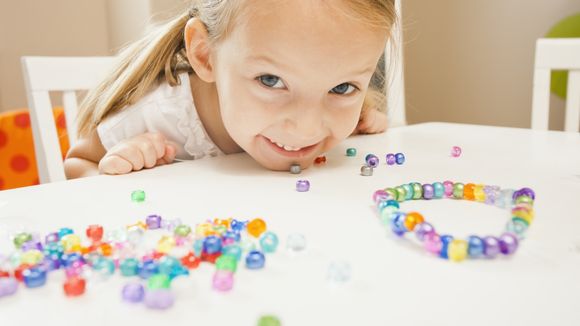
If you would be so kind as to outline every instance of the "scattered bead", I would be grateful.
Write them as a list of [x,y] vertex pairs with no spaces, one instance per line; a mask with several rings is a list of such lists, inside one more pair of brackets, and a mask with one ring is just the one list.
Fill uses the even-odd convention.
[[281,326],[281,322],[276,316],[270,315],[263,315],[265,316],[261,316],[258,321],[257,326]]
[[306,247],[306,239],[304,235],[297,233],[293,233],[289,235],[288,234],[287,243],[287,249],[293,252],[298,252],[303,251]]
[[148,229],[154,230],[152,229],[157,229],[161,228],[161,223],[162,219],[161,216],[157,215],[150,215],[146,217],[146,222]]
[[379,164],[379,159],[376,155],[372,154],[368,154],[365,158],[366,165],[372,168],[374,168],[378,166]]
[[274,232],[267,231],[262,234],[259,241],[261,248],[264,253],[272,253],[276,251],[279,241],[277,236]]
[[45,285],[47,277],[47,273],[46,271],[39,268],[29,268],[31,269],[27,269],[22,272],[23,280],[25,284],[28,288],[36,288]]
[[18,288],[18,283],[16,279],[8,277],[4,277],[0,278],[0,298],[5,296],[9,296],[15,294]]
[[94,242],[100,241],[102,239],[103,235],[103,227],[99,225],[90,225],[86,230],[86,236]]
[[122,292],[122,300],[130,302],[135,303],[143,301],[145,295],[145,291],[143,286],[139,283],[128,283],[123,287]]
[[298,164],[292,164],[290,167],[290,173],[293,174],[300,174],[301,172],[301,166]]
[[310,187],[310,182],[307,180],[298,180],[296,183],[296,190],[299,192],[305,192],[309,191]]
[[85,279],[79,276],[75,276],[67,278],[63,286],[64,291],[66,296],[72,297],[79,296],[85,293],[86,283]]
[[334,283],[344,283],[350,280],[352,272],[350,264],[343,262],[331,262],[328,268],[327,273],[327,280]]
[[361,175],[364,176],[372,176],[373,174],[373,168],[369,166],[365,165],[364,164],[361,168]]
[[459,157],[462,153],[462,149],[458,146],[453,146],[451,152],[451,156],[457,158],[455,157]]
[[314,163],[318,165],[325,164],[326,164],[327,161],[326,156],[322,155],[317,157],[316,157],[314,161]]
[[263,253],[259,251],[255,250],[250,252],[249,252],[247,256],[246,257],[246,267],[249,269],[260,269],[264,267],[265,261],[265,257]]
[[356,156],[357,152],[358,151],[354,148],[347,148],[346,152],[346,156],[352,157]]
[[400,165],[404,164],[405,160],[405,155],[402,153],[398,153],[396,154],[395,155],[395,159],[397,164]]
[[171,307],[174,303],[174,296],[170,289],[157,289],[155,290],[151,290],[145,291],[144,302],[146,306],[151,309],[156,309],[163,310]]
[[228,291],[232,289],[233,287],[234,280],[233,273],[232,271],[224,270],[216,270],[213,277],[212,284],[213,289],[219,291]]
[[134,202],[138,202],[138,203],[146,201],[145,200],[145,192],[142,190],[136,190],[131,193],[131,200]]
[[389,153],[387,154],[386,155],[386,161],[388,165],[392,165],[396,164],[396,159],[394,154],[390,153]]
[[147,284],[147,289],[150,290],[165,289],[169,289],[170,287],[171,281],[168,275],[166,274],[155,274],[157,275],[153,275],[148,279]]

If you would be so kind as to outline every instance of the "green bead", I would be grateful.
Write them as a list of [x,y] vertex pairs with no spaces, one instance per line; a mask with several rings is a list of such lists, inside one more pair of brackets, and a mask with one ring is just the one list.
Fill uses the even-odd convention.
[[170,288],[170,284],[171,282],[169,276],[165,274],[155,274],[148,279],[148,286],[147,286],[149,290],[162,289],[166,289]]
[[394,206],[387,206],[381,211],[380,215],[381,221],[386,225],[390,225],[392,214],[400,210],[398,208]]
[[18,233],[14,238],[13,242],[16,247],[16,248],[20,249],[24,243],[28,242],[28,241],[32,240],[32,235],[29,233]]
[[406,196],[406,191],[404,187],[400,186],[399,186],[395,188],[397,195],[396,194],[397,201],[402,202],[405,200]]
[[222,255],[216,260],[215,265],[217,270],[225,270],[233,272],[236,272],[237,268],[237,261],[235,257],[228,255]]
[[420,183],[414,182],[415,183],[411,183],[411,185],[413,189],[413,194],[412,198],[416,200],[418,199],[422,199],[422,186]]
[[393,188],[387,188],[383,190],[388,193],[392,198],[393,200],[397,200],[397,191]]
[[346,155],[350,157],[356,156],[357,152],[358,151],[354,148],[348,148],[346,151]]
[[453,186],[453,194],[454,198],[459,199],[463,199],[464,195],[464,184],[460,183],[455,183]]
[[129,258],[124,260],[120,263],[119,267],[121,274],[121,275],[129,277],[129,276],[133,276],[137,275],[138,271],[138,266],[139,262],[137,259],[133,258]]
[[414,195],[414,190],[411,184],[405,184],[401,186],[405,189],[406,193],[405,200],[409,200],[413,199]]
[[280,320],[276,317],[271,315],[264,315],[266,316],[261,316],[259,320],[257,325],[260,326],[280,326],[281,324]]
[[174,231],[175,235],[183,237],[185,237],[191,233],[191,227],[187,225],[182,224],[182,225],[177,226]]
[[533,201],[534,202],[532,198],[528,196],[520,196],[516,198],[515,203],[516,204],[524,203],[528,204],[533,205]]
[[131,200],[134,202],[141,202],[145,201],[145,192],[142,190],[136,190],[131,193]]

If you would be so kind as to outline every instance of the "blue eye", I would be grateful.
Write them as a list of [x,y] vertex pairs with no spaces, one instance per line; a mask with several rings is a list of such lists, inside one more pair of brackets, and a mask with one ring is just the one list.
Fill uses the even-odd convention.
[[350,94],[356,90],[358,89],[356,87],[349,83],[343,83],[333,88],[331,91],[333,93],[341,95],[346,95]]
[[[284,88],[284,85],[279,77],[272,75],[263,75],[256,78],[260,81],[260,83],[267,87],[272,88]],[[279,85],[278,86],[278,87],[275,86]]]

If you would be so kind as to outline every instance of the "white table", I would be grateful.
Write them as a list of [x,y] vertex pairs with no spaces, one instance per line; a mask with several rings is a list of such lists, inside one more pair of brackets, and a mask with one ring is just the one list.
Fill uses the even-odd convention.
[[[0,192],[0,248],[6,249],[8,233],[23,229],[45,233],[66,225],[82,232],[88,224],[98,223],[110,228],[124,226],[155,212],[167,218],[179,218],[192,226],[208,218],[233,216],[243,219],[263,217],[271,230],[279,234],[283,250],[289,233],[300,232],[306,236],[309,248],[301,254],[293,255],[284,250],[268,256],[265,270],[251,271],[241,267],[236,274],[234,289],[228,294],[211,291],[212,265],[204,265],[188,277],[176,280],[173,285],[177,299],[174,307],[164,312],[147,310],[143,305],[128,305],[120,300],[120,289],[126,280],[117,275],[107,282],[90,285],[84,297],[69,299],[61,292],[62,272],[51,274],[47,286],[31,290],[21,287],[16,296],[0,299],[0,325],[43,323],[49,325],[80,323],[84,325],[122,325],[129,322],[136,325],[254,325],[261,314],[275,314],[286,325],[506,325],[580,325],[580,134],[440,123],[429,123],[393,129],[382,135],[352,137],[328,154],[326,166],[309,168],[299,176],[265,170],[244,154],[180,163],[122,176],[104,176]],[[536,192],[536,218],[515,256],[507,259],[481,260],[454,263],[426,254],[413,240],[396,238],[382,228],[372,207],[371,195],[377,189],[415,181],[425,183],[446,180],[492,184],[507,188],[532,187]],[[472,234],[499,235],[508,219],[507,213],[495,207],[465,201],[437,200],[405,202],[401,208],[421,211],[440,231],[462,237]],[[408,161],[402,166],[379,166],[372,177],[359,176],[365,153],[377,153],[384,164],[384,154],[404,152]],[[325,280],[329,261],[348,261],[352,267],[352,280],[334,287]],[[134,189],[144,189],[148,197],[145,203],[135,204],[128,199]],[[311,190],[306,193],[295,192],[295,181],[300,178],[311,180]],[[453,145],[462,146],[463,154],[458,158],[449,157]],[[357,147],[358,155],[354,158],[344,156],[347,147]]]

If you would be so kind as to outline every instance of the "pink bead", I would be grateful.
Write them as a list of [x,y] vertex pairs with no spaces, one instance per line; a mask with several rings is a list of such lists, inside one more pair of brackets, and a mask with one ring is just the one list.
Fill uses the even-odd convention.
[[234,280],[232,271],[222,270],[217,270],[214,275],[213,280],[213,287],[215,290],[222,291],[228,291],[232,289]]
[[459,157],[461,155],[462,151],[462,149],[458,146],[454,146],[452,147],[451,156],[454,157]]
[[439,235],[437,233],[431,232],[432,233],[427,233],[424,237],[424,248],[428,251],[434,254],[439,254],[441,250],[443,245]]
[[387,192],[381,189],[378,190],[373,193],[373,201],[378,204],[379,201],[387,200],[393,198],[389,198],[390,196]]
[[451,181],[444,181],[443,184],[445,191],[445,196],[448,197],[453,197],[453,182]]

